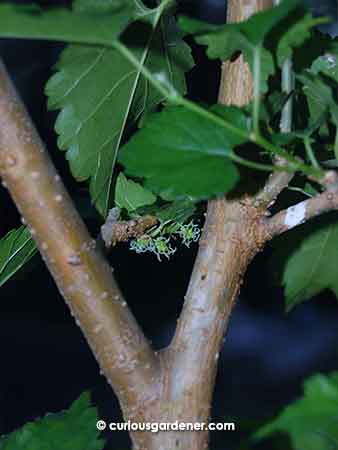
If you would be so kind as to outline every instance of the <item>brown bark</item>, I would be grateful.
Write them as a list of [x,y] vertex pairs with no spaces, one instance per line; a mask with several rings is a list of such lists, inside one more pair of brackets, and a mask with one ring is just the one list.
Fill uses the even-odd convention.
[[[164,371],[159,418],[165,422],[173,422],[177,420],[184,422],[208,422],[213,392],[218,359],[230,315],[238,295],[243,276],[251,260],[264,244],[266,239],[266,233],[261,224],[264,212],[253,205],[252,199],[244,197],[236,200],[221,198],[209,202],[206,220],[198,254],[173,342],[162,356]],[[247,65],[240,56],[236,61],[224,64],[222,68],[222,80],[219,93],[219,102],[226,104],[244,105],[250,101],[252,93],[252,79]],[[198,432],[174,432],[162,433],[154,437],[151,449],[203,450],[208,447],[208,430]],[[272,1],[249,0],[245,1],[231,0],[228,4],[230,21],[244,20],[260,9],[272,6]]]
[[[297,225],[292,210],[283,211],[270,218],[266,218],[266,208],[287,184],[291,176],[278,173],[271,176],[258,197],[252,198],[247,195],[231,199],[225,197],[210,201],[203,233],[180,319],[171,345],[157,356],[150,347],[127,306],[114,280],[110,268],[98,251],[76,211],[4,69],[0,63],[0,174],[29,227],[46,262],[60,290],[88,341],[99,364],[119,399],[126,419],[136,422],[208,422],[218,359],[228,322],[247,268],[252,259],[265,243],[275,235],[290,229],[288,217],[292,216],[293,223]],[[208,430],[197,432],[181,432],[139,433],[132,435],[135,450],[202,450],[208,446]],[[248,67],[239,56],[235,61],[225,63],[222,68],[222,80],[219,97],[220,103],[243,105],[250,101],[252,93],[252,80]],[[325,211],[338,208],[338,175],[329,171],[322,184],[327,188],[324,193],[295,207],[304,212],[304,221]],[[229,21],[244,20],[256,11],[272,6],[272,0],[229,0]],[[119,222],[112,231],[108,229],[109,239],[120,240],[141,233],[153,223]]]
[[338,174],[335,172],[327,172],[326,177],[326,183],[324,179],[324,184],[326,188],[324,192],[304,201],[279,212],[272,217],[265,219],[265,226],[270,239],[306,222],[326,212],[338,210]]
[[[219,102],[226,104],[234,104],[240,106],[246,105],[251,101],[253,92],[253,86],[251,73],[249,67],[244,61],[242,55],[239,55],[235,61],[228,61],[223,63],[220,88],[219,93]],[[273,6],[273,0],[239,0],[235,1],[228,1],[228,5],[227,22],[237,22],[244,21],[256,12]]]
[[25,110],[12,85],[4,67],[0,61],[0,175],[29,227],[41,253],[58,287],[86,338],[103,372],[116,393],[127,416],[143,420],[144,411],[156,395],[158,367],[157,359],[127,306],[112,276],[112,270],[95,247],[95,242],[89,235],[81,219],[75,209]]

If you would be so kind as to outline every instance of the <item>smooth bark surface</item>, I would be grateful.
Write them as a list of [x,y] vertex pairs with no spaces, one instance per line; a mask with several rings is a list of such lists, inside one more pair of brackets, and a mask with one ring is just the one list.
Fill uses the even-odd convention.
[[17,95],[3,65],[0,62],[0,174],[12,197],[30,229],[42,255],[77,323],[81,328],[103,372],[117,395],[126,414],[131,417],[134,413],[138,420],[142,420],[145,407],[151,404],[157,388],[156,378],[158,365],[155,356],[128,308],[113,278],[111,268],[96,249],[95,241],[89,235],[80,217],[76,211],[23,105]]

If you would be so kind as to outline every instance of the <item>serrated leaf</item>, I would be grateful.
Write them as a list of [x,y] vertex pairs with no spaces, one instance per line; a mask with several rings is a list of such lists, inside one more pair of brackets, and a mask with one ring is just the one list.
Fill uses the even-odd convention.
[[115,191],[115,203],[120,209],[125,208],[129,212],[135,211],[137,209],[149,205],[151,205],[156,202],[156,196],[150,191],[146,189],[141,185],[137,183],[132,180],[128,180],[121,171],[117,179]]
[[334,81],[338,82],[338,66],[337,62],[338,52],[338,45],[331,46],[330,52],[317,58],[312,64],[311,68],[311,72],[315,74],[322,73],[333,79]]
[[57,67],[59,71],[51,78],[46,87],[46,93],[49,98],[48,103],[50,109],[61,109],[55,125],[56,130],[59,135],[58,142],[59,148],[66,151],[72,173],[77,180],[84,181],[91,177],[90,190],[92,200],[96,207],[102,215],[106,216],[109,205],[111,180],[113,167],[129,110],[131,98],[137,74],[134,68],[114,50],[83,46],[70,46],[63,53]]
[[320,126],[320,134],[326,136],[329,134],[328,128],[325,122],[330,111],[333,123],[337,123],[337,106],[336,101],[335,85],[338,81],[338,70],[337,66],[338,46],[336,42],[328,38],[321,38],[321,45],[326,52],[321,55],[316,57],[312,62],[311,67],[302,74],[306,79],[298,78],[304,85],[303,89],[306,96],[310,115],[310,125],[318,122],[321,118],[325,119]]
[[313,19],[306,11],[302,5],[301,0],[284,0],[280,5],[254,15],[247,20],[236,24],[216,25],[207,24],[187,17],[181,17],[179,23],[185,31],[194,35],[197,42],[208,47],[207,52],[210,58],[230,59],[236,52],[241,51],[253,72],[254,66],[254,53],[259,48],[261,61],[261,89],[264,93],[268,89],[267,80],[274,72],[273,54],[276,56],[279,67],[291,53],[293,48],[299,46],[310,37],[309,30],[323,19]]
[[0,287],[31,259],[37,251],[35,244],[31,237],[29,230],[23,226],[18,229],[10,231],[5,237],[0,240]]
[[321,24],[326,23],[330,20],[324,17],[314,18],[310,13],[306,13],[303,8],[299,8],[295,13],[298,17],[293,16],[293,23],[283,29],[282,35],[278,41],[276,54],[279,67],[281,67],[286,59],[292,56],[293,49],[302,46],[306,41],[312,37],[311,31],[315,27]]
[[[253,72],[254,54],[255,46],[251,44],[249,40],[236,28],[241,25],[230,24],[221,26],[209,24],[193,19],[186,17],[180,17],[179,24],[183,30],[190,34],[194,34],[196,42],[202,45],[206,45],[209,58],[214,59],[219,58],[223,60],[230,59],[235,53],[239,51],[243,52],[244,57]],[[261,46],[261,88],[262,92],[268,91],[267,80],[274,72],[274,67],[272,54]]]
[[39,9],[27,10],[27,7],[21,7],[17,5],[8,3],[0,5],[0,37],[13,38],[19,38],[42,39],[71,42],[76,43],[99,44],[107,46],[111,46],[117,39],[133,18],[134,12],[131,2],[126,1],[122,2],[111,1],[103,8],[92,8],[88,11],[80,7],[72,11],[64,8],[53,8],[46,10]]
[[319,121],[321,117],[325,116],[325,113],[330,113],[333,122],[337,127],[338,123],[338,104],[335,98],[334,87],[320,74],[315,74],[308,70],[302,74],[297,76],[297,78],[303,85],[303,91],[307,98],[311,120],[311,124]]
[[337,274],[338,260],[338,219],[336,213],[333,216],[323,217],[306,225],[301,227],[297,230],[290,231],[285,236],[281,236],[275,244],[275,251],[271,265],[278,274],[280,282],[285,286],[285,293],[287,309],[289,310],[296,305],[313,297],[325,289],[330,289],[338,296],[338,278]]
[[[231,159],[232,149],[246,141],[242,138],[220,127],[212,121],[182,107],[167,107],[161,112],[152,115],[145,125],[121,150],[119,161],[123,164],[130,175],[145,178],[145,185],[161,196],[165,200],[175,200],[179,198],[188,196],[194,200],[205,199],[228,191],[233,188],[239,178],[237,169]],[[247,132],[245,115],[240,109],[233,107],[223,107],[219,105],[211,110],[215,113],[222,116]]]
[[[73,175],[79,180],[91,178],[90,189],[92,201],[105,218],[110,205],[110,188],[114,165],[122,137],[127,125],[133,123],[143,114],[145,115],[156,107],[163,99],[143,78],[139,71],[115,50],[83,46],[71,46],[63,52],[57,67],[58,71],[47,84],[46,91],[51,109],[61,109],[56,124],[56,130],[59,135],[58,143],[60,148],[67,151],[67,155]],[[174,19],[167,17],[161,23],[154,35],[152,42],[134,51],[139,60],[152,71],[161,71],[166,75],[176,90],[184,95],[186,91],[185,72],[192,67],[192,58],[188,46],[176,35],[170,32]],[[134,42],[138,43],[139,35],[133,34]]]
[[[157,31],[153,36],[151,48],[148,53],[145,65],[150,72],[154,74],[161,74],[177,92],[184,96],[187,92],[185,73],[189,71],[194,65],[194,61],[192,56],[190,47],[183,41],[183,33],[177,26],[175,19],[171,15],[167,14],[161,18]],[[134,97],[133,108],[137,117],[143,115],[141,124],[143,124],[147,115],[155,110],[158,105],[165,100],[165,97],[156,89],[142,76]]]
[[316,375],[308,379],[304,384],[304,395],[299,399],[285,409],[276,419],[264,426],[256,433],[255,437],[259,439],[269,437],[273,434],[278,433],[285,433],[290,437],[294,450],[333,450],[338,448],[338,373],[336,372],[327,376],[323,375]]
[[43,418],[34,422],[26,424],[20,429],[0,439],[0,450],[75,450],[102,450],[104,446],[104,441],[99,438],[99,433],[96,427],[96,423],[98,419],[96,408],[90,406],[90,398],[88,393],[83,393],[79,399],[75,401],[69,409],[57,414],[48,414]]

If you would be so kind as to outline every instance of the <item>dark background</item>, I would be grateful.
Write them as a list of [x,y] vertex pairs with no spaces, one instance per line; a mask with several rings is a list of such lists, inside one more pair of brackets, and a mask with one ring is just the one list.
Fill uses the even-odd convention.
[[[282,290],[273,286],[266,262],[273,251],[269,247],[251,266],[237,306],[232,317],[221,357],[213,411],[213,420],[232,420],[237,422],[239,433],[216,433],[212,436],[213,448],[225,450],[236,448],[254,425],[271,416],[301,393],[301,384],[304,378],[314,373],[338,369],[338,308],[334,296],[327,292],[285,314]],[[94,402],[99,408],[101,418],[112,421],[117,417],[118,407],[104,378],[100,376],[97,364],[42,262],[37,257],[28,267],[0,290],[0,433],[7,433],[48,412],[56,412],[65,408],[85,390],[92,391]],[[117,278],[132,309],[147,335],[158,349],[169,343],[180,310],[192,267],[196,249],[188,250],[181,249],[168,261],[159,262],[152,256],[138,256],[122,245],[113,252],[111,260]],[[86,187],[77,185],[71,178],[62,153],[57,150],[53,127],[55,115],[47,111],[43,88],[61,49],[61,45],[31,41],[0,41],[0,52],[54,160],[89,227],[93,234],[97,233],[99,224],[92,209],[86,200]],[[206,61],[202,48],[194,48],[194,54],[199,64],[188,76],[190,94],[194,99],[209,102],[216,102],[219,76],[219,63]],[[214,22],[225,22],[225,2],[221,0],[182,1],[181,9],[186,12]],[[20,223],[18,214],[6,191],[0,187],[0,237]],[[336,0],[314,1],[307,1],[315,13],[337,15]],[[108,449],[121,450],[128,447],[127,436],[114,434]],[[58,4],[67,2],[45,0],[44,4]],[[336,26],[330,25],[329,31],[334,34]]]

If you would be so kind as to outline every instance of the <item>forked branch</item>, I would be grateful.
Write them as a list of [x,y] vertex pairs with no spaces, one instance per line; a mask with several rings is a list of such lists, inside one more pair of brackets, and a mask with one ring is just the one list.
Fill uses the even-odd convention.
[[[273,173],[257,199],[246,195],[230,199],[223,197],[209,201],[205,227],[179,322],[171,345],[156,356],[128,308],[112,276],[111,269],[97,249],[75,209],[3,67],[0,62],[0,174],[27,224],[60,290],[88,341],[104,373],[118,396],[126,417],[139,422],[154,420],[162,422],[208,422],[218,358],[229,318],[236,301],[248,264],[269,239],[325,211],[338,209],[338,182],[335,172],[329,172],[324,182],[326,189],[324,193],[270,217],[266,217],[268,206],[289,183],[292,175],[283,173]],[[221,103],[243,105],[252,98],[252,78],[247,65],[240,56],[236,61],[224,64],[219,99]],[[135,439],[135,448],[146,450],[172,449],[179,450],[202,450],[207,446],[208,435],[207,431],[186,433],[160,433]],[[108,243],[136,236],[153,224],[153,217],[141,222],[122,222],[109,224],[104,233]],[[241,21],[257,11],[272,6],[272,0],[229,0],[229,21]]]

